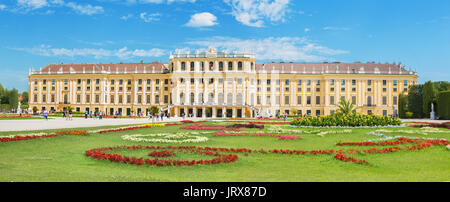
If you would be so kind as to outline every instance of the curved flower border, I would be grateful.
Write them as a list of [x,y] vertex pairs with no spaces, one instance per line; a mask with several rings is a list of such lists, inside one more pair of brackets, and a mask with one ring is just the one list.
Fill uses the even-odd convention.
[[[125,140],[138,142],[142,142],[163,143],[193,143],[204,142],[208,140],[208,138],[207,137],[199,136],[188,135],[184,133],[171,134],[167,134],[161,133],[163,134],[142,134],[126,135],[122,136],[122,139]],[[164,137],[162,138],[151,138],[153,139],[141,138],[143,137]],[[183,139],[181,138],[186,138],[188,139],[180,140],[176,140],[179,139]]]

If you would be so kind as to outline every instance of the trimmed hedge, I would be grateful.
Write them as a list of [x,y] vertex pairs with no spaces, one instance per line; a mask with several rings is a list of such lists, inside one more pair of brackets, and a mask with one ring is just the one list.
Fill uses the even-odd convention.
[[318,116],[312,117],[314,116],[304,116],[306,117],[296,119],[291,122],[291,125],[302,126],[318,126],[322,127],[329,126],[349,126],[353,127],[362,126],[378,126],[397,125],[401,125],[400,119],[387,116],[366,115],[360,114],[352,114],[348,115],[336,115]]
[[443,91],[438,94],[437,107],[437,113],[440,118],[443,119],[449,120],[450,118],[450,91]]

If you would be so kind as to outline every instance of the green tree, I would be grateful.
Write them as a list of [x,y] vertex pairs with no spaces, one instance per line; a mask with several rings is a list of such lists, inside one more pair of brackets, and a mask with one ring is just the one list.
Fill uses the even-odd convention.
[[409,87],[407,101],[408,105],[407,106],[407,111],[412,112],[414,118],[423,118],[423,105],[422,107],[423,99],[423,93],[422,91],[423,85],[413,85]]
[[399,99],[398,108],[400,118],[405,118],[406,116],[407,108],[408,102],[407,104],[408,98],[408,96],[402,93],[402,94],[399,95]]
[[22,100],[22,104],[24,105],[28,105],[29,97],[29,93],[27,91],[23,91],[21,95],[23,99]]
[[8,102],[10,106],[11,109],[17,109],[18,105],[18,101],[19,95],[18,90],[14,88],[15,89],[10,90],[8,93]]
[[427,81],[423,86],[423,98],[422,96],[423,102],[422,101],[423,112],[425,117],[429,117],[429,115],[431,111],[431,103],[434,103],[435,105],[436,97],[436,93],[432,82],[431,81]]

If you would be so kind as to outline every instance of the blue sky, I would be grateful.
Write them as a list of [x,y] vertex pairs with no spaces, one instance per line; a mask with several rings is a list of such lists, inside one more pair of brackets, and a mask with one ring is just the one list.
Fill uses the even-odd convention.
[[450,58],[450,1],[445,0],[268,0],[72,0],[0,0],[0,83],[7,88],[17,88],[21,91],[27,90],[27,75],[30,68],[37,69],[51,63],[96,63],[154,61],[167,62],[170,52],[179,51],[183,53],[215,47],[220,51],[224,50],[256,53],[258,63],[274,61],[319,62],[323,61],[401,63],[408,68],[417,69],[420,83],[429,80],[449,80]]

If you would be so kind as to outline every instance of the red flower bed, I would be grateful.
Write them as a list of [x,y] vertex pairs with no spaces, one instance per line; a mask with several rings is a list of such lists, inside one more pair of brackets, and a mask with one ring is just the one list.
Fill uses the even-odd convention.
[[7,142],[16,141],[29,140],[43,138],[49,138],[61,136],[70,135],[90,135],[84,130],[69,130],[65,131],[58,131],[53,134],[45,135],[27,135],[23,136],[7,137],[0,137],[0,142]]
[[225,127],[227,128],[253,128],[264,129],[264,125],[248,124],[232,124],[234,125],[229,125]]
[[44,135],[36,136],[38,135],[32,136],[20,136],[10,137],[6,137],[0,138],[0,142],[6,142],[17,141],[28,140],[42,138],[50,138],[60,136],[64,136],[62,135],[50,134],[52,135]]
[[[206,147],[205,148],[192,146],[146,146],[138,145],[136,146],[124,146],[108,147],[92,149],[85,152],[85,155],[93,158],[99,160],[108,160],[112,162],[120,162],[129,164],[134,165],[145,165],[168,166],[182,166],[203,165],[207,165],[223,163],[230,163],[238,160],[238,156],[234,154],[221,154],[217,152],[217,147],[216,150]],[[122,150],[124,149],[129,150],[146,149],[150,150],[163,149],[174,149],[178,152],[194,153],[201,154],[214,157],[213,159],[205,160],[190,160],[192,161],[184,160],[160,159],[156,158],[152,159],[146,159],[134,157],[123,156],[119,154],[113,154],[107,153],[104,151]]]
[[154,151],[148,154],[148,156],[157,157],[167,157],[176,156],[176,153],[174,151],[170,150],[164,150],[160,151]]
[[101,134],[103,133],[116,132],[131,130],[133,130],[145,128],[151,128],[151,126],[132,126],[134,127],[122,128],[116,129],[104,130],[97,132]]

